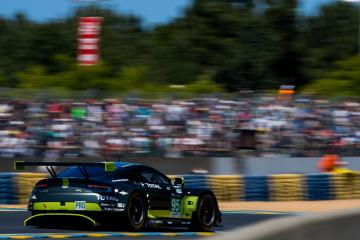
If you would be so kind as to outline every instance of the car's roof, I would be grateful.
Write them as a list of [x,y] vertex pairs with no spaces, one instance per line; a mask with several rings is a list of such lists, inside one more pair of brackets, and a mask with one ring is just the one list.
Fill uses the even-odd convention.
[[140,164],[128,162],[124,162],[120,161],[118,162],[113,162],[113,164],[117,167],[115,168],[119,169],[131,166],[137,165],[139,166],[143,166]]
[[[125,162],[120,161],[118,162],[112,162],[112,164],[114,164],[116,168],[116,169],[120,170],[121,169],[127,171],[133,171],[135,166],[138,171],[140,169],[146,169],[154,171],[161,173],[159,170],[152,168],[152,167],[137,163]],[[140,167],[141,168],[138,168],[136,167]]]

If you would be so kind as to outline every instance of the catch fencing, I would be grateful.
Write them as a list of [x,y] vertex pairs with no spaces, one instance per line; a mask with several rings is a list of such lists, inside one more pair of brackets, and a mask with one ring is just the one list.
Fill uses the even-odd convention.
[[[349,174],[285,174],[262,176],[219,175],[183,175],[185,182],[185,187],[204,188],[208,188],[212,190],[219,201],[296,201],[346,199],[355,199],[360,198],[360,174],[356,173]],[[33,187],[40,179],[47,177],[47,174],[41,173],[0,173],[0,204],[26,204]],[[171,175],[169,178],[174,179],[175,175]]]

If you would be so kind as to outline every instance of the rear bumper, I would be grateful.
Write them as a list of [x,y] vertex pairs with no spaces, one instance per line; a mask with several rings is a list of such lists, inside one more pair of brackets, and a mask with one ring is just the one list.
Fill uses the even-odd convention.
[[[30,211],[73,211],[77,209],[76,202],[67,202],[63,201],[65,202],[33,202],[29,208]],[[99,203],[93,202],[84,202],[82,211],[102,211],[102,208],[101,208]],[[83,201],[78,201],[81,202]]]
[[75,213],[86,212],[90,211],[93,212],[111,212],[120,213],[125,211],[126,204],[124,203],[104,201],[95,202],[79,201],[30,201],[28,207],[28,211],[57,211],[55,212],[64,211],[74,211]]
[[120,212],[125,210],[127,201],[126,197],[119,194],[111,193],[105,193],[101,194],[97,193],[55,193],[41,192],[36,193],[34,192],[29,201],[28,208],[29,211],[93,211],[101,211]]

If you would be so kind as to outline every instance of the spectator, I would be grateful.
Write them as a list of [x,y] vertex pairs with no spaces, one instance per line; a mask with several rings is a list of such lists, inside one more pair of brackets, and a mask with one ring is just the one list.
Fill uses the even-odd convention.
[[232,100],[225,100],[214,98],[193,99],[178,101],[141,101],[132,99],[131,101],[113,99],[99,100],[89,100],[81,102],[61,101],[44,102],[46,101],[2,100],[0,104],[0,152],[1,156],[30,156],[54,158],[65,156],[100,156],[105,153],[118,156],[140,155],[144,156],[155,155],[179,157],[184,156],[216,156],[230,155],[238,150],[242,130],[247,129],[256,132],[256,150],[252,153],[263,156],[273,156],[277,154],[285,154],[293,156],[320,156],[328,149],[335,149],[344,156],[360,155],[360,103],[347,101],[332,103],[322,100],[300,98],[286,101],[271,97],[256,96]]

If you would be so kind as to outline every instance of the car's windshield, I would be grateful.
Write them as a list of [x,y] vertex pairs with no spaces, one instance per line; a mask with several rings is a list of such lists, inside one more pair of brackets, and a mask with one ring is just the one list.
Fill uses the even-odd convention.
[[[61,178],[61,177],[76,178],[83,178],[84,176],[78,167],[70,167],[66,169],[58,174],[57,176]],[[86,170],[89,175],[90,178],[96,178],[100,177],[105,174],[105,171],[103,167],[86,167]]]

